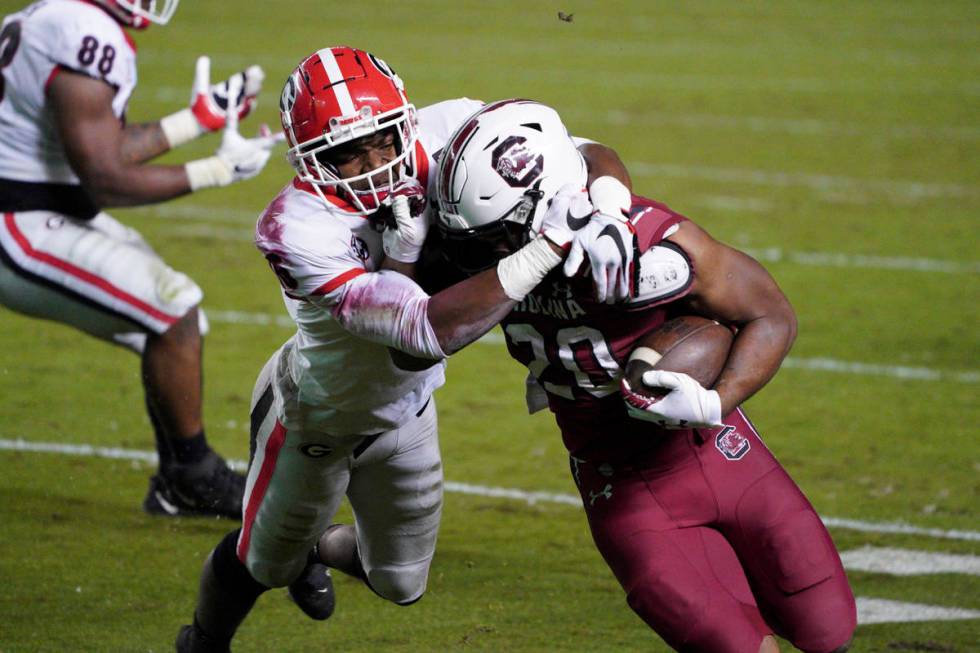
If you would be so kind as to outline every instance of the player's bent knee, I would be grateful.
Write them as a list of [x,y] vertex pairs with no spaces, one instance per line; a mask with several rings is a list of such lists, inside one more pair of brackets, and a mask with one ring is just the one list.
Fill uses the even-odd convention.
[[246,564],[249,572],[258,582],[269,587],[285,587],[301,575],[306,563],[306,557],[301,557],[283,564],[272,564],[257,562],[250,562]]
[[368,572],[367,582],[371,589],[381,597],[397,605],[404,606],[410,605],[418,601],[425,592],[427,583],[427,568],[419,570],[407,570],[403,569],[395,570],[374,569]]
[[645,576],[636,580],[627,591],[627,602],[633,611],[639,616],[669,644],[676,648],[691,640],[692,635],[698,641],[704,638],[695,633],[703,628],[702,607],[707,604],[708,598],[702,588],[681,582],[682,579],[671,579],[671,571],[667,569],[653,570]]

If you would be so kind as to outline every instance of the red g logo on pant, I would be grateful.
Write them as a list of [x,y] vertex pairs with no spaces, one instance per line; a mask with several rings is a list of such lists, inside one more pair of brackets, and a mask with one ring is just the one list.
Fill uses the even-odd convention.
[[749,440],[737,432],[734,426],[726,426],[715,436],[715,446],[727,459],[733,461],[741,459],[751,449],[751,444]]

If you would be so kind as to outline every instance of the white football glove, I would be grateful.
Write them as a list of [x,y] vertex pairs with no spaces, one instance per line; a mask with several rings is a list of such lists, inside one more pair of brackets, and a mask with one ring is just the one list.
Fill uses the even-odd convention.
[[[189,163],[185,166],[192,190],[216,186],[222,186],[251,178],[259,174],[266,164],[276,143],[285,139],[282,131],[273,135],[266,125],[261,125],[259,136],[252,138],[244,138],[238,131],[238,112],[231,106],[226,113],[226,123],[221,142],[215,156]],[[230,78],[229,91],[233,96],[239,93],[242,81],[238,76]]]
[[567,251],[573,240],[573,235],[587,225],[590,219],[593,209],[585,189],[578,185],[568,184],[561,188],[551,200],[549,205],[543,216],[532,225],[533,232],[544,236],[556,245]]
[[383,250],[386,256],[402,263],[414,263],[418,261],[429,229],[428,217],[425,211],[426,205],[426,196],[425,189],[417,179],[409,177],[399,180],[385,199],[385,206],[378,211],[391,215],[384,215],[385,227],[382,237]]
[[604,176],[595,180],[589,190],[590,196],[595,212],[587,225],[575,234],[563,270],[567,277],[575,276],[587,255],[594,283],[596,300],[608,304],[627,300],[635,295],[639,272],[635,262],[638,257],[638,247],[635,229],[629,218],[629,211],[632,200],[629,190],[614,177]]
[[[162,119],[161,126],[172,148],[187,142],[205,133],[218,130],[226,126],[226,118],[229,106],[235,107],[237,118],[245,118],[255,105],[264,79],[264,72],[260,66],[254,65],[241,72],[232,75],[228,80],[212,85],[210,81],[210,57],[200,56],[196,63],[195,75],[189,107]],[[231,83],[238,79],[237,91],[232,92]]]
[[630,417],[653,422],[665,428],[702,428],[722,426],[720,397],[716,391],[706,389],[688,375],[683,373],[658,370],[651,370],[643,374],[642,381],[645,386],[652,388],[663,388],[670,391],[660,399],[648,397],[634,392],[625,377],[621,380],[621,389]]

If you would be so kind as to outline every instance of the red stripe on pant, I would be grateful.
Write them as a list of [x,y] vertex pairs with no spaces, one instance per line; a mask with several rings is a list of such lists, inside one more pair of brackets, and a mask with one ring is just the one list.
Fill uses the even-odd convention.
[[36,250],[16,225],[13,213],[4,213],[5,226],[25,255],[47,265],[51,266],[87,283],[145,313],[154,319],[168,325],[172,325],[179,320],[181,316],[172,316],[164,313],[117,287],[108,281],[70,263],[57,258],[47,253]]
[[249,547],[252,527],[257,513],[266,492],[276,465],[278,456],[284,442],[287,431],[283,425],[277,420],[274,429],[265,443],[263,462],[257,479],[247,500],[242,529],[237,548],[237,555],[241,563],[245,563]]

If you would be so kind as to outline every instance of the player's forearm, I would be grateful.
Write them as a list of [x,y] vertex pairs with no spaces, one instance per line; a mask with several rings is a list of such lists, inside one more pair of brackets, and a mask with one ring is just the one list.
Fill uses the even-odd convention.
[[787,303],[785,307],[781,307],[740,327],[725,366],[714,386],[721,400],[722,415],[726,415],[761,389],[776,373],[795,340],[797,323],[794,313]]
[[162,202],[191,192],[191,186],[184,166],[133,165],[112,169],[85,170],[79,174],[83,184],[97,205],[101,207],[110,207],[133,206]]
[[598,178],[604,176],[610,176],[620,181],[628,189],[632,192],[632,182],[628,170],[613,148],[597,143],[585,143],[578,148],[586,162],[588,170],[588,183],[589,187]]
[[501,259],[494,268],[480,273],[439,292],[430,299],[428,307],[428,318],[442,349],[448,355],[476,340],[497,324],[563,260],[564,251],[545,237],[539,237],[515,252]]
[[443,351],[448,355],[454,353],[481,337],[507,316],[517,302],[507,296],[500,283],[496,269],[490,269],[437,293],[429,301],[427,315]]
[[157,157],[171,149],[170,144],[159,122],[128,125],[124,128],[120,150],[121,158],[125,164],[136,164],[145,162]]

